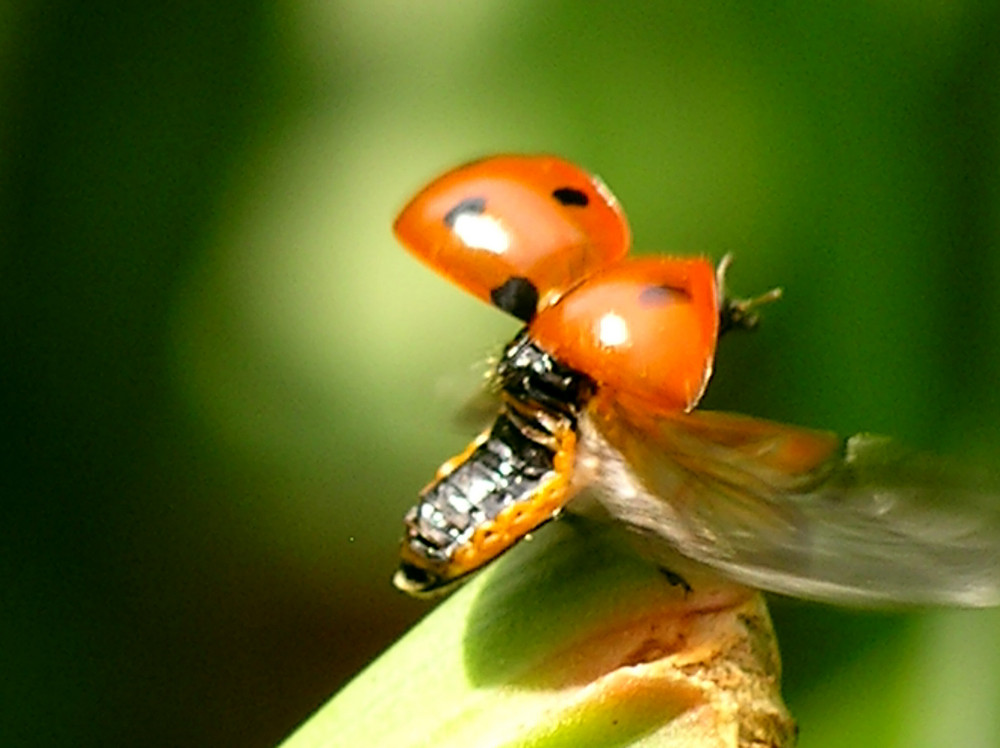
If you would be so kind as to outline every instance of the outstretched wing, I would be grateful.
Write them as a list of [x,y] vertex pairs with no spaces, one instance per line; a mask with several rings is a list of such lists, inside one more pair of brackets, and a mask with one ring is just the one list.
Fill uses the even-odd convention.
[[657,418],[596,401],[582,422],[582,441],[602,505],[617,519],[656,543],[663,541],[683,555],[721,571],[736,581],[774,592],[838,603],[898,603],[985,606],[1000,603],[1000,492],[970,474],[928,456],[904,450],[883,437],[857,435],[845,441],[828,432],[813,431],[736,415],[702,411]]

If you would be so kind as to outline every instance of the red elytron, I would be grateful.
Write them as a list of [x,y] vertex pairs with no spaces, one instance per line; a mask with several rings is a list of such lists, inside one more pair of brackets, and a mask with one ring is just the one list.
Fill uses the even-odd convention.
[[870,435],[841,439],[832,434],[730,414],[694,410],[710,378],[719,334],[730,328],[753,326],[755,304],[775,298],[774,292],[750,301],[727,300],[722,287],[725,261],[717,269],[705,258],[658,257],[627,259],[631,232],[616,199],[600,180],[568,162],[551,156],[497,156],[462,166],[433,181],[408,204],[395,223],[396,235],[415,255],[467,291],[526,322],[496,365],[501,404],[495,424],[444,465],[408,514],[396,585],[412,594],[429,594],[467,576],[560,512],[582,489],[592,489],[609,514],[647,539],[752,586],[793,595],[839,602],[896,602],[986,605],[1000,601],[1000,511],[994,494],[939,464]]

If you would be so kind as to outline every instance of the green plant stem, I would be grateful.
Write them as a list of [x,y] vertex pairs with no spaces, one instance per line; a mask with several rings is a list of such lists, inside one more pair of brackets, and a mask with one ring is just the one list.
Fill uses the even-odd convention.
[[669,575],[622,550],[592,523],[578,521],[554,523],[504,556],[444,602],[359,675],[287,739],[282,748],[409,746],[459,747],[541,746],[775,746],[791,744],[794,728],[779,696],[779,660],[768,615],[760,594],[710,577]]

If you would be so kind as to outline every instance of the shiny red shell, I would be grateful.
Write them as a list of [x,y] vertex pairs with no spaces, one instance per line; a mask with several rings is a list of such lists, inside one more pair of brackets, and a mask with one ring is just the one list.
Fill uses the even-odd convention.
[[691,410],[701,397],[711,374],[719,326],[719,308],[714,267],[706,260],[654,257],[624,261],[587,279],[558,302],[537,315],[528,328],[533,339],[558,361],[588,375],[604,393],[619,401],[633,401],[633,408],[651,407],[658,411]]
[[567,161],[552,156],[500,156],[473,162],[446,173],[427,186],[404,208],[393,226],[397,237],[413,254],[472,294],[526,321],[588,276],[624,257],[630,243],[630,227],[615,198],[599,179]]
[[600,180],[567,161],[549,156],[499,156],[464,165],[436,179],[408,204],[395,222],[394,230],[405,246],[427,264],[471,293],[530,323],[529,332],[539,345],[559,361],[589,376],[605,394],[639,408],[663,412],[691,410],[700,399],[711,373],[719,327],[719,295],[713,266],[705,259],[659,257],[624,260],[630,241],[629,225],[614,196]]

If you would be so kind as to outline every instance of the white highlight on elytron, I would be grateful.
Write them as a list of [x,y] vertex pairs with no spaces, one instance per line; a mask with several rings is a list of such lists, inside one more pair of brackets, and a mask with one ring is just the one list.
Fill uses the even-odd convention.
[[510,240],[508,234],[500,222],[492,216],[470,212],[463,212],[457,215],[452,226],[453,232],[458,235],[464,244],[472,248],[485,250],[494,254],[503,254],[509,248]]
[[598,334],[601,344],[607,347],[615,347],[623,345],[629,341],[629,331],[628,326],[624,318],[614,312],[610,312],[603,315],[599,321]]

